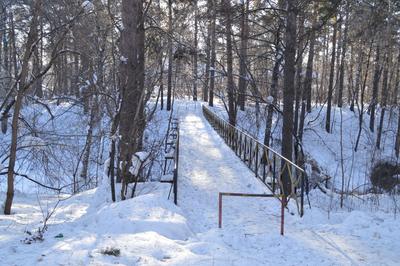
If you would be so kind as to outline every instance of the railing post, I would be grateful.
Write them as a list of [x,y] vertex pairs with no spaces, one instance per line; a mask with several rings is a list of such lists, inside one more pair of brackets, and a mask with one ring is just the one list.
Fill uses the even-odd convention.
[[301,195],[300,212],[300,213],[301,218],[304,214],[304,179],[305,173],[303,173],[305,172],[301,173]]
[[258,175],[258,157],[259,159],[258,150],[258,143],[256,143],[255,152],[255,174],[257,178]]
[[220,229],[222,226],[222,193],[219,193],[219,209],[218,218],[219,216],[218,225]]
[[[278,153],[271,148],[264,145],[253,137],[245,133],[239,129],[233,126],[210,110],[203,105],[203,113],[206,118],[225,142],[248,167],[254,172],[256,177],[263,181],[272,191],[274,194],[279,187],[278,179],[280,178],[282,173],[280,165],[284,162],[301,173],[301,180],[295,179],[292,178],[291,182],[296,182],[295,186],[298,190],[300,184],[300,205],[298,210],[301,217],[304,213],[304,190],[308,191],[308,181],[305,176],[304,170],[294,163]],[[272,173],[272,180],[267,180],[267,174]],[[260,164],[263,164],[263,174],[260,173]],[[282,234],[283,232],[284,217],[282,214]],[[263,151],[260,155],[260,147],[262,147]],[[286,206],[284,201],[282,212]],[[277,166],[277,156],[279,160],[279,164]],[[281,200],[287,200],[287,197]]]
[[273,193],[275,193],[276,187],[276,157],[274,153],[273,155],[273,159],[272,174],[272,187]]
[[283,237],[284,233],[284,216],[286,204],[286,196],[284,195],[282,195],[281,202],[281,234]]
[[253,157],[252,159],[252,148],[253,144],[252,146],[253,142],[251,138],[250,140],[249,147],[249,155],[248,166],[251,170],[252,161]]

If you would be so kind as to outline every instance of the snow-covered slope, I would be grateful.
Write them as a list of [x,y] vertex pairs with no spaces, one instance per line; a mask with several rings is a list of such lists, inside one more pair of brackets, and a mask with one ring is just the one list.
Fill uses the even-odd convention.
[[[42,210],[51,210],[58,199],[51,197],[40,197],[40,206],[36,195],[16,194],[15,214],[11,216],[0,215],[0,256],[2,265],[239,265],[397,265],[400,258],[399,249],[400,228],[394,214],[368,209],[356,211],[324,209],[333,199],[314,191],[310,197],[312,208],[307,208],[303,218],[289,214],[296,210],[292,204],[286,212],[285,237],[279,235],[279,203],[276,199],[254,198],[224,198],[223,225],[219,230],[217,223],[217,196],[219,191],[263,193],[266,189],[224,143],[202,116],[200,104],[181,102],[176,110],[181,120],[181,135],[178,206],[167,200],[169,185],[154,183],[147,183],[139,188],[139,194],[136,198],[116,203],[109,202],[109,192],[106,185],[68,198],[64,197],[49,223],[44,241],[28,245],[20,242],[27,236],[25,229],[33,232],[42,222]],[[119,256],[105,255],[105,251],[111,251],[120,250]],[[0,194],[0,201],[4,199],[5,194]]]

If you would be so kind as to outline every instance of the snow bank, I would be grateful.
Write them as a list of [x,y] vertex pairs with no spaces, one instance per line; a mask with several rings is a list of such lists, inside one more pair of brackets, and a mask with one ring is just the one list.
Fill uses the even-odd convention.
[[[181,245],[181,241],[185,241],[193,236],[181,211],[172,202],[167,200],[164,192],[169,189],[167,185],[159,188],[152,194],[143,195],[122,202],[110,203],[105,200],[108,196],[103,189],[94,189],[77,195],[63,201],[50,221],[48,230],[45,234],[45,241],[28,245],[19,242],[26,237],[25,230],[33,232],[41,223],[41,212],[35,201],[34,196],[24,195],[17,197],[14,208],[17,214],[13,216],[0,215],[0,255],[3,265],[35,265],[39,262],[44,265],[57,265],[61,263],[67,263],[64,265],[103,265],[119,263],[123,265],[138,265],[140,261],[146,265],[154,265],[169,260],[180,260],[182,256],[193,256],[190,250]],[[108,248],[120,249],[120,257],[107,256],[101,252]],[[53,198],[47,202],[45,206],[53,206],[57,200]],[[62,238],[54,238],[55,236],[62,234]],[[2,201],[4,195],[0,195]]]

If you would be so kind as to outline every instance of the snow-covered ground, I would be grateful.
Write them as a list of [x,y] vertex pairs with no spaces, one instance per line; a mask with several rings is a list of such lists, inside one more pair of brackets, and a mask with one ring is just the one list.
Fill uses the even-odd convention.
[[[342,108],[332,107],[332,133],[325,132],[326,106],[314,106],[311,113],[307,113],[305,119],[303,142],[303,148],[306,155],[309,159],[315,160],[323,173],[332,178],[328,181],[337,188],[341,188],[342,182],[342,173],[341,162],[343,162],[343,173],[344,187],[346,191],[356,191],[364,194],[371,186],[369,177],[371,170],[376,163],[382,161],[388,161],[395,164],[399,162],[395,155],[394,149],[397,129],[398,111],[394,110],[387,111],[384,121],[381,145],[381,149],[376,149],[377,128],[373,133],[368,128],[370,116],[365,109],[364,114],[361,135],[357,151],[355,153],[355,147],[359,129],[359,112],[356,107],[355,112],[350,111],[348,105]],[[257,128],[257,120],[254,106],[247,106],[245,111],[238,111],[237,120],[238,126],[256,138],[263,142],[266,122],[266,106],[261,104],[260,113],[258,119],[259,123]],[[282,115],[275,112],[273,117],[272,134],[272,147],[279,151],[281,148]],[[227,113],[224,108],[223,104],[217,101],[212,110],[222,117],[227,119]],[[380,113],[380,109],[378,109],[376,115],[376,120],[375,125],[379,125]],[[341,155],[341,145],[344,150]]]
[[[353,211],[322,208],[335,199],[314,190],[310,196],[312,208],[307,208],[303,218],[298,217],[292,204],[286,212],[285,237],[279,234],[279,201],[268,198],[224,198],[223,225],[219,230],[217,222],[218,192],[240,192],[263,193],[266,189],[224,143],[203,117],[200,104],[185,102],[178,103],[177,113],[181,122],[181,129],[178,206],[167,200],[169,185],[154,183],[148,183],[140,187],[139,197],[116,203],[110,203],[107,184],[103,183],[99,188],[81,193],[69,198],[64,196],[49,224],[44,241],[28,245],[20,242],[30,236],[23,231],[34,232],[41,223],[43,210],[51,210],[58,198],[18,193],[14,207],[15,214],[10,216],[0,215],[0,256],[2,265],[278,265],[397,265],[400,258],[400,228],[395,214],[369,209]],[[112,248],[120,251],[119,256],[103,255]],[[0,201],[4,200],[5,194],[0,192]]]

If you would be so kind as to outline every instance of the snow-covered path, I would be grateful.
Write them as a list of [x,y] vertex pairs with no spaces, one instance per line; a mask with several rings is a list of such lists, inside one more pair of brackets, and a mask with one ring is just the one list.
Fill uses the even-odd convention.
[[[218,192],[245,192],[260,193],[267,192],[261,182],[254,178],[254,174],[242,163],[212,128],[201,114],[201,109],[199,105],[193,105],[193,112],[189,112],[182,118],[181,125],[181,159],[179,186],[179,203],[186,213],[190,223],[194,226],[193,230],[197,232],[203,232],[215,228],[217,224],[217,206]],[[235,205],[226,204],[225,213],[226,221],[233,220],[237,220],[240,216],[240,210],[231,210]],[[229,210],[237,217],[233,217],[229,216]],[[225,201],[231,201],[233,198],[226,198]],[[272,199],[262,201],[272,201]],[[242,198],[240,201],[247,200]]]
[[[218,192],[240,192],[259,193],[268,192],[264,185],[254,177],[253,173],[242,163],[212,128],[203,116],[200,104],[187,104],[185,110],[180,110],[181,131],[180,150],[179,186],[178,201],[191,229],[196,235],[196,239],[191,239],[189,246],[192,251],[206,259],[190,262],[186,265],[274,265],[278,263],[285,265],[303,264],[308,265],[363,265],[368,264],[395,265],[397,254],[395,248],[381,238],[390,238],[390,231],[381,230],[385,219],[365,216],[360,225],[355,218],[363,213],[350,214],[346,212],[328,215],[319,209],[310,210],[303,219],[287,213],[286,234],[283,238],[279,234],[279,201],[269,198],[224,198],[223,229],[217,229]],[[385,260],[378,259],[385,255]],[[379,243],[371,244],[379,239]]]
[[[298,265],[400,265],[400,229],[398,220],[393,213],[387,213],[374,209],[356,210],[349,208],[331,209],[333,198],[314,190],[311,196],[312,209],[306,208],[304,218],[289,214],[296,211],[292,205],[285,215],[285,237],[279,234],[280,216],[280,206],[277,200],[269,198],[245,198],[225,197],[224,201],[222,229],[218,229],[218,192],[244,192],[259,193],[268,192],[265,187],[234,154],[203,117],[200,104],[187,101],[177,101],[176,106],[181,124],[178,207],[168,200],[169,184],[154,182],[141,183],[136,197],[125,201],[111,202],[108,183],[104,183],[97,188],[71,196],[63,195],[54,215],[48,222],[48,229],[44,235],[44,241],[34,241],[29,245],[23,244],[24,240],[31,238],[43,224],[43,216],[56,206],[59,198],[51,195],[16,193],[13,208],[15,214],[10,216],[0,214],[0,265],[126,265],[149,266],[163,265],[186,266],[219,266]],[[120,255],[114,256],[105,253],[111,249],[120,251]],[[5,193],[0,191],[0,202],[4,201]]]

